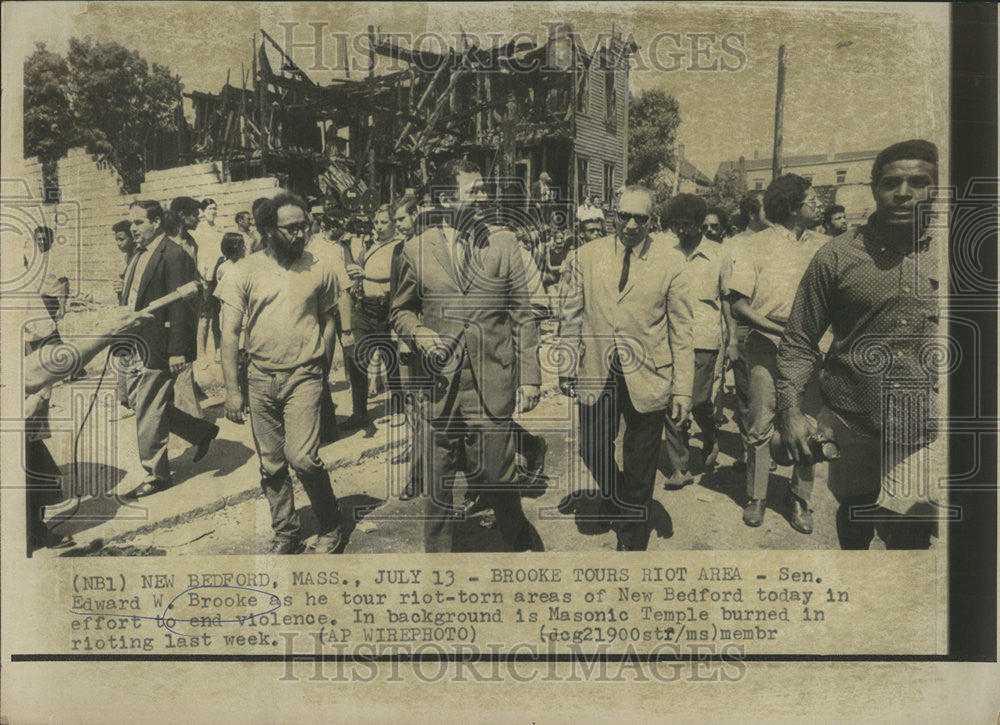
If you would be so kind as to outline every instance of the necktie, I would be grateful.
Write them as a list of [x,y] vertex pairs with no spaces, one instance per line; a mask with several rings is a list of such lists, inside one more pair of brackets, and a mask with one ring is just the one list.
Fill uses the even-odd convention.
[[459,246],[458,252],[459,262],[458,274],[460,283],[464,285],[469,282],[469,276],[471,269],[472,240],[470,234],[459,238],[458,242]]
[[144,246],[137,246],[127,272],[122,295],[123,304],[128,305],[131,289],[134,279],[135,271],[138,265],[139,259],[146,250]]
[[628,280],[630,265],[631,248],[627,246],[624,249],[624,258],[622,266],[621,274],[618,286],[618,291],[621,293],[624,289]]

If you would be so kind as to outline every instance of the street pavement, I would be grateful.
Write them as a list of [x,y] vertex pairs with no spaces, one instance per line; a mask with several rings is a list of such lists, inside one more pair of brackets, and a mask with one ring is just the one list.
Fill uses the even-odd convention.
[[[72,455],[75,431],[94,393],[103,360],[97,358],[82,381],[56,386],[53,393],[53,455],[64,471],[67,502],[48,510],[50,525],[59,533],[72,534],[78,545],[69,555],[123,553],[257,554],[267,552],[271,537],[268,507],[260,491],[257,459],[248,422],[240,426],[224,419],[220,366],[213,364],[196,366],[196,379],[209,396],[203,403],[204,414],[220,426],[220,434],[203,461],[192,463],[193,450],[183,441],[171,438],[170,450],[174,484],[170,489],[133,502],[121,496],[139,484],[142,472],[135,450],[135,416],[122,418],[114,397],[114,373],[108,371],[77,443],[76,466]],[[731,418],[721,428],[719,464],[708,472],[696,467],[696,482],[676,491],[663,488],[668,472],[665,453],[661,448],[653,506],[650,550],[836,549],[835,503],[826,487],[818,482],[813,495],[815,526],[811,536],[796,532],[789,525],[783,502],[791,469],[779,468],[772,476],[764,525],[753,530],[742,523],[743,471],[734,466],[741,442]],[[391,427],[384,394],[369,401],[373,424],[364,430],[342,431],[340,439],[319,451],[330,473],[335,491],[347,515],[347,553],[421,552],[423,499],[402,502],[398,497],[408,477],[408,426]],[[615,548],[615,535],[597,517],[596,487],[576,453],[574,403],[557,393],[554,378],[546,379],[538,408],[518,419],[525,429],[547,439],[546,480],[522,488],[523,506],[545,550],[571,551]],[[455,549],[462,551],[503,551],[498,529],[484,528],[481,512],[457,523]],[[350,394],[341,363],[334,366],[334,399],[341,422],[350,411]],[[315,535],[315,521],[302,488],[296,483],[296,498],[306,536]],[[692,459],[700,464],[700,441],[694,437]],[[457,483],[455,498],[460,503],[463,484]]]

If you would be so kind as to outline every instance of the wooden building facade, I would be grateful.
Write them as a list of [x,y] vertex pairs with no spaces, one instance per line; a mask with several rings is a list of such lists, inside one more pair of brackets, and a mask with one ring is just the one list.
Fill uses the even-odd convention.
[[[629,64],[635,46],[613,31],[588,53],[567,24],[552,27],[545,43],[512,43],[487,49],[466,45],[443,54],[405,48],[370,27],[368,76],[318,85],[263,30],[251,70],[238,88],[228,83],[218,94],[190,93],[194,114],[185,162],[219,161],[225,182],[275,174],[285,187],[312,198],[343,197],[348,188],[364,192],[369,202],[387,201],[408,188],[423,188],[436,165],[458,156],[475,160],[487,177],[519,179],[530,190],[546,171],[560,199],[576,206],[591,196],[610,209],[615,191],[624,185],[627,175]],[[379,74],[379,57],[405,62],[405,69]]]

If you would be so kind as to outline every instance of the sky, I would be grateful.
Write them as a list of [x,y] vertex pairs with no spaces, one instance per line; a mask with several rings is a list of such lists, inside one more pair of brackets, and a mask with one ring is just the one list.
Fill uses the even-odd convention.
[[[490,34],[507,40],[520,31],[544,42],[547,22],[569,21],[585,47],[592,47],[598,35],[614,29],[632,37],[640,47],[629,78],[633,93],[659,88],[674,95],[680,105],[682,123],[678,134],[687,158],[711,178],[721,161],[771,155],[778,49],[784,43],[787,55],[784,137],[785,155],[879,148],[904,138],[925,137],[944,147],[947,141],[949,37],[947,4],[924,3],[446,3],[438,4],[394,3],[92,3],[5,3],[4,60],[23,58],[41,41],[51,50],[65,52],[72,36],[116,41],[180,75],[186,90],[217,92],[230,69],[232,82],[238,85],[242,66],[249,72],[254,32],[262,28],[284,45],[288,30],[281,23],[294,23],[293,40],[304,44],[316,37],[310,23],[322,23],[319,66],[313,46],[293,49],[292,58],[321,84],[345,73],[331,68],[340,61],[341,47],[333,33],[364,36],[370,23],[386,34],[429,33],[457,44],[462,31],[490,45]],[[363,67],[368,57],[358,44],[349,56]],[[426,48],[440,50],[440,42],[425,36]],[[709,49],[697,57],[691,44]]]

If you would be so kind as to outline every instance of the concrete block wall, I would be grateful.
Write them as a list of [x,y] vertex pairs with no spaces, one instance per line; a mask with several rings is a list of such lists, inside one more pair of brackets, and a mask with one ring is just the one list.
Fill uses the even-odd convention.
[[[55,230],[56,244],[50,256],[47,273],[70,278],[71,294],[82,293],[100,302],[113,303],[112,281],[121,273],[124,261],[114,242],[111,225],[127,217],[130,204],[136,199],[156,199],[167,209],[171,200],[178,196],[190,196],[198,200],[210,197],[217,202],[219,209],[216,225],[220,232],[235,231],[234,215],[241,210],[250,211],[252,202],[259,197],[272,197],[280,191],[277,179],[269,177],[221,184],[215,162],[148,172],[139,194],[122,194],[119,177],[112,169],[100,167],[95,158],[78,148],[72,150],[59,163],[61,201],[57,204],[45,204],[42,211],[47,223]],[[35,159],[25,159],[26,180],[34,198],[42,199],[41,165]]]

